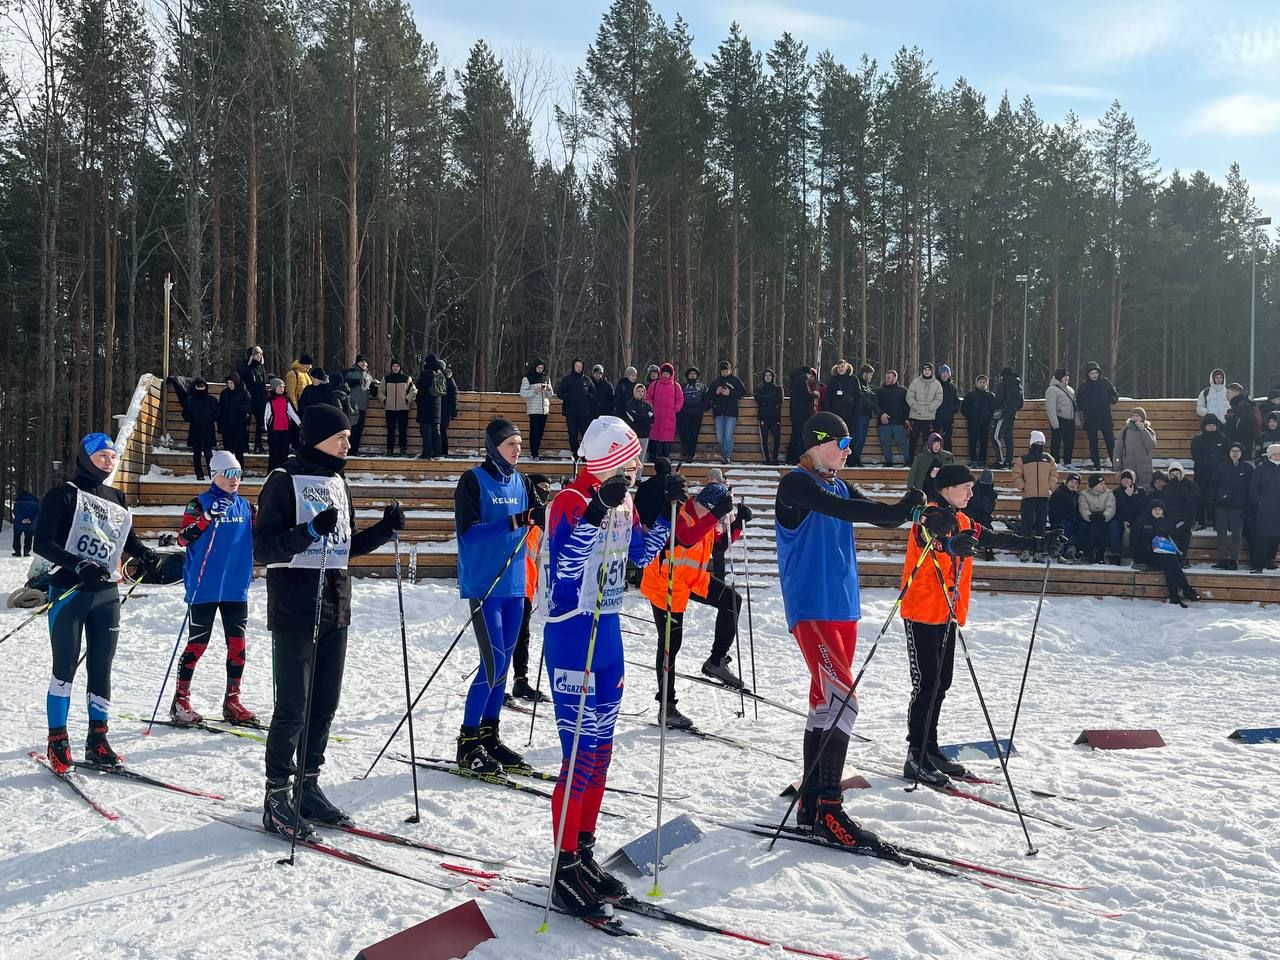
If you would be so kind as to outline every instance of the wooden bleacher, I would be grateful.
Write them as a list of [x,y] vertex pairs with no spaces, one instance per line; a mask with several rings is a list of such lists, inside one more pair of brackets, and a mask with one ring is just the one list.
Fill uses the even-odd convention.
[[[456,572],[456,546],[453,536],[452,496],[458,477],[475,462],[485,423],[499,415],[527,428],[524,402],[517,395],[462,393],[459,398],[459,417],[450,425],[451,459],[430,460],[364,455],[350,459],[347,474],[359,518],[372,523],[390,498],[399,499],[408,511],[409,524],[401,540],[417,549],[418,576],[453,576]],[[169,432],[178,450],[159,447],[160,392],[154,379],[143,393],[141,414],[125,457],[129,472],[120,478],[137,510],[135,527],[148,540],[177,529],[184,504],[208,485],[194,479],[179,405],[171,391],[165,391]],[[772,508],[777,479],[787,467],[768,467],[761,462],[753,400],[743,400],[736,436],[735,463],[727,468],[728,479],[756,513],[747,542],[753,582],[776,576],[776,557],[772,534]],[[1115,566],[1054,564],[1049,583],[1050,594],[1165,598],[1161,576]],[[1211,534],[1198,532],[1192,539],[1190,581],[1209,601],[1274,602],[1277,579],[1208,570],[1215,544]],[[1144,406],[1159,436],[1156,459],[1178,458],[1190,472],[1189,442],[1200,427],[1191,400],[1126,401],[1115,406],[1117,434],[1133,405]],[[870,586],[897,587],[902,571],[902,544],[908,531],[858,527],[861,581]],[[1043,566],[1006,559],[976,564],[974,587],[994,592],[1039,593]],[[571,476],[564,423],[554,400],[540,462],[522,461],[521,470],[547,473],[558,483]],[[845,475],[876,499],[893,500],[902,495],[904,468],[869,467],[848,470]],[[706,459],[682,467],[694,484],[705,481],[707,470],[719,463],[710,414],[704,420],[698,453]],[[380,400],[371,403],[362,452],[385,452],[385,425]],[[1017,445],[1024,450],[1032,429],[1049,430],[1041,402],[1029,401],[1017,421]],[[353,562],[354,572],[376,576],[393,576],[394,556],[391,547]],[[1008,471],[994,471],[1000,495],[996,515],[1016,516],[1019,504]],[[262,483],[266,457],[249,454],[243,491],[252,498]],[[421,449],[413,416],[410,412],[410,451]],[[955,448],[966,451],[963,421],[957,421]],[[864,460],[878,461],[878,444],[873,437]],[[1088,454],[1078,439],[1077,450]]]

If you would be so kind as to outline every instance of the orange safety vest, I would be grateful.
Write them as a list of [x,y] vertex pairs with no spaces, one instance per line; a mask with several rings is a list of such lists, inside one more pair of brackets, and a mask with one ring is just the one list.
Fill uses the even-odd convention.
[[526,590],[526,597],[531,603],[535,602],[538,586],[539,575],[540,543],[542,536],[542,529],[536,525],[530,524],[525,544]]
[[[691,595],[705,596],[709,588],[711,576],[709,569],[718,530],[714,525],[702,539],[692,546],[682,546],[677,540],[674,552],[674,576],[672,584],[671,611],[682,614],[686,609]],[[667,606],[667,591],[670,566],[667,559],[668,549],[663,549],[644,571],[640,592],[656,607],[665,610]],[[692,507],[687,503],[680,509],[689,524],[697,521]]]
[[[954,605],[958,626],[965,626],[969,603],[973,564],[970,558],[957,558],[947,554],[938,543],[932,552],[932,557],[924,560],[903,597],[900,609],[902,619],[929,624],[945,624],[950,616],[948,605],[933,562],[936,558]],[[927,534],[919,524],[913,524],[908,537],[908,543],[901,585],[906,584],[924,550],[921,542]],[[974,529],[975,524],[965,513],[957,512],[958,532]],[[959,563],[958,583],[956,568]]]

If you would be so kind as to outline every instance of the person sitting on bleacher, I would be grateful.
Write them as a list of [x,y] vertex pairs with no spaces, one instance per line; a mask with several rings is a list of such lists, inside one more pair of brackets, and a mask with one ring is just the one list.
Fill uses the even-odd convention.
[[1078,557],[1085,562],[1102,563],[1109,545],[1114,563],[1118,563],[1121,546],[1120,529],[1112,523],[1117,511],[1116,496],[1107,488],[1105,474],[1093,472],[1088,479],[1088,489],[1081,491],[1079,499],[1079,515],[1085,525]]
[[1126,469],[1120,473],[1120,486],[1115,495],[1116,511],[1111,523],[1110,542],[1117,546],[1110,562],[1119,566],[1122,561],[1124,538],[1145,512],[1148,498],[1147,492],[1137,484],[1136,474],[1131,470]]
[[1080,475],[1074,472],[1067,475],[1066,480],[1054,490],[1049,499],[1048,508],[1048,523],[1051,528],[1061,528],[1066,541],[1060,552],[1060,558],[1065,561],[1075,560],[1078,551],[1083,552],[1083,532],[1080,514]]
[[1169,597],[1169,603],[1186,607],[1186,600],[1199,600],[1200,596],[1189,584],[1183,571],[1177,547],[1171,538],[1173,526],[1165,515],[1165,504],[1161,499],[1153,497],[1147,504],[1147,510],[1132,529],[1131,540],[1134,552],[1134,570],[1156,570],[1163,573]]

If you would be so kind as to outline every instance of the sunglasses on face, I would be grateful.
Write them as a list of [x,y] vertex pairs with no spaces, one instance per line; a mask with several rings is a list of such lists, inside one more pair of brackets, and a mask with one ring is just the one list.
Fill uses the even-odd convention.
[[851,437],[845,436],[837,438],[827,432],[814,430],[814,435],[820,443],[824,443],[833,440],[837,441],[838,447],[842,450],[847,450],[851,442]]
[[230,480],[234,480],[241,479],[243,475],[243,469],[227,469],[220,472],[224,477]]

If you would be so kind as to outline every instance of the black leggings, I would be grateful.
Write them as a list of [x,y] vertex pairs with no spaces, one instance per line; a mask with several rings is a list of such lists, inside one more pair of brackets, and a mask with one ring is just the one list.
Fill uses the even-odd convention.
[[1149,561],[1151,566],[1157,567],[1164,576],[1168,593],[1171,600],[1177,600],[1183,592],[1190,589],[1189,584],[1183,571],[1181,557],[1174,555],[1153,554]]
[[[300,754],[308,676],[312,655],[312,626],[306,625],[297,628],[285,629],[277,628],[272,631],[275,690],[274,710],[266,744],[266,777],[270,780],[284,780],[295,772],[295,757]],[[343,678],[348,628],[322,624],[315,650],[314,678],[306,756],[302,757],[304,773],[316,773],[323,764],[331,725],[339,700]]]
[[693,460],[696,454],[696,449],[702,421],[702,415],[700,412],[696,417],[679,415],[677,419],[678,434],[680,438],[682,457],[685,461]]
[[758,425],[762,455],[766,464],[773,464],[778,462],[780,447],[781,432],[779,419],[761,419]]
[[282,465],[289,456],[291,444],[291,435],[289,431],[270,430],[268,434],[268,471],[273,470]]
[[516,679],[528,679],[530,627],[532,612],[532,602],[526,597],[524,604],[523,615],[512,657],[512,665]]
[[[209,463],[213,452],[213,446],[212,442],[207,443],[197,442],[192,444],[192,458],[194,471],[198,480],[205,480],[205,470]],[[211,467],[208,467],[210,475],[212,472]]]
[[[92,708],[95,704],[104,712],[108,712],[111,696],[111,672],[117,645],[119,628],[119,592],[114,585],[92,589],[81,588],[51,608],[48,615],[52,653],[52,672],[54,679],[69,687],[76,675],[83,638],[87,645],[88,694]],[[55,587],[51,599],[65,592],[65,588]]]
[[547,422],[547,415],[543,414],[529,414],[530,428],[530,449],[532,457],[538,457]]
[[220,613],[227,647],[226,671],[228,683],[241,680],[245,662],[245,638],[248,616],[248,602],[225,601],[205,603],[193,604],[190,609],[189,637],[179,663],[178,674],[178,683],[190,683],[196,666],[203,655],[212,636],[215,614]]
[[580,439],[590,422],[591,417],[582,417],[570,414],[565,414],[566,426],[568,438],[570,457],[574,459],[578,458]]
[[[738,618],[741,605],[741,596],[732,588],[719,579],[711,577],[706,597],[690,594],[690,600],[716,608],[717,612],[713,644],[708,659],[719,664],[732,646],[736,635]],[[668,690],[670,699],[674,703],[676,658],[682,645],[684,612],[673,612],[671,616],[669,666],[672,673]],[[656,656],[656,671],[659,698],[661,693],[667,613],[666,608],[651,604],[658,637]]]
[[928,624],[904,619],[912,687],[908,723],[908,741],[911,754],[917,757],[924,749],[937,746],[937,729],[939,717],[946,694],[952,683],[955,651],[956,631],[955,624]]

